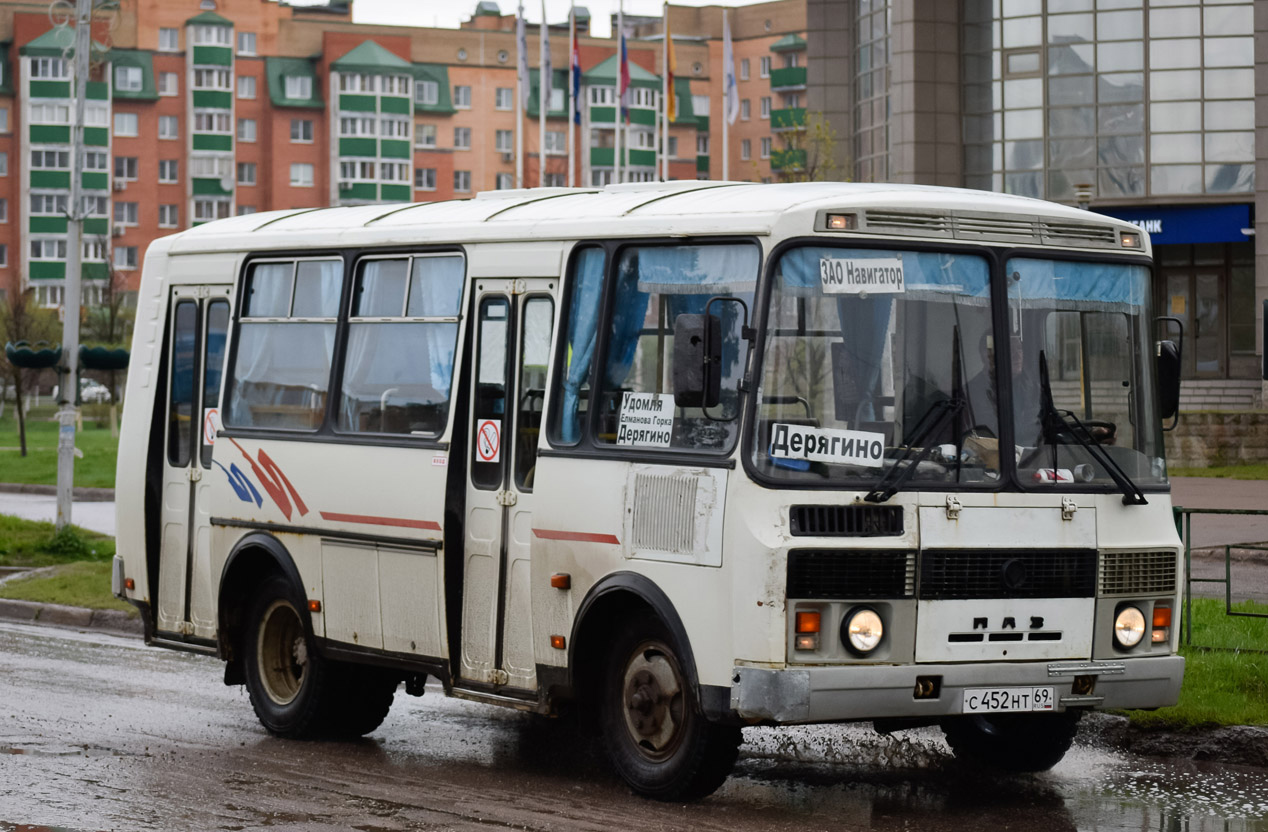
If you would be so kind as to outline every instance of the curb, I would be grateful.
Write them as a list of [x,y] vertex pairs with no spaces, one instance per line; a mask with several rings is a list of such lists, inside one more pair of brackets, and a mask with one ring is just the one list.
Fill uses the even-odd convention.
[[[74,487],[73,492],[73,500],[81,502],[110,502],[115,500],[115,488],[107,488]],[[15,483],[0,483],[0,493],[34,494],[48,496],[57,496],[57,486]]]
[[80,629],[87,629],[119,635],[140,637],[144,632],[140,618],[120,610],[99,610],[19,600],[0,599],[0,619],[21,623],[46,625]]

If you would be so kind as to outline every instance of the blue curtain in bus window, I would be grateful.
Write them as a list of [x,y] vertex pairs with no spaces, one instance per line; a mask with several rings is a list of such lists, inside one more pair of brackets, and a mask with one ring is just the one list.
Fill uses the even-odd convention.
[[847,249],[820,247],[804,247],[790,251],[781,259],[780,266],[785,294],[823,296],[820,274],[821,260],[828,259],[859,261],[901,258],[903,266],[903,279],[905,290],[897,297],[927,301],[953,301],[959,304],[989,305],[989,276],[980,258],[975,256],[961,257],[946,253]]
[[648,294],[697,294],[711,296],[718,295],[751,293],[755,287],[760,255],[757,246],[747,245],[676,246],[638,249],[638,290]]
[[560,440],[567,445],[578,441],[580,433],[577,415],[580,386],[588,379],[596,338],[599,307],[606,256],[602,249],[593,248],[582,251],[578,257],[575,269],[573,293],[569,317],[567,364],[565,370],[560,427]]
[[1141,266],[1015,258],[1008,261],[1006,271],[1009,277],[1009,300],[1025,307],[1050,307],[1059,300],[1061,308],[1113,312],[1139,313],[1144,305],[1147,286],[1147,271]]
[[[414,260],[409,298],[406,313],[407,317],[458,317],[464,268],[463,257],[421,257]],[[431,384],[437,391],[448,391],[451,384],[455,359],[456,327],[431,326],[425,331],[430,363]]]
[[611,339],[607,351],[607,362],[603,385],[605,389],[619,388],[629,374],[638,345],[638,340],[646,318],[650,295],[640,290],[637,279],[639,258],[648,250],[642,249],[635,253],[626,253],[620,260],[613,313]]
[[877,415],[874,398],[882,370],[885,346],[885,338],[894,306],[893,295],[882,295],[861,299],[856,296],[842,296],[837,298],[837,310],[843,336],[844,355],[849,366],[845,370],[850,377],[857,380],[860,399],[855,418],[862,421],[876,421]]

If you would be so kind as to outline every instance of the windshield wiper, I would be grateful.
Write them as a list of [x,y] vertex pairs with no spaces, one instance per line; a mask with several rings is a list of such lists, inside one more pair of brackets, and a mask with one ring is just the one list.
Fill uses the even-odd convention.
[[[950,399],[945,399],[934,402],[918,421],[912,437],[903,447],[903,453],[885,473],[863,500],[870,502],[884,502],[894,495],[914,474],[918,466],[932,451],[932,447],[924,444],[927,437],[942,429],[946,422],[961,411],[965,405],[963,398],[958,395]],[[908,464],[900,469],[904,461]],[[915,450],[918,445],[920,450]]]
[[1043,439],[1053,447],[1053,475],[1057,470],[1057,438],[1063,434],[1069,435],[1093,457],[1100,462],[1122,492],[1124,505],[1146,505],[1147,501],[1140,489],[1113,459],[1072,411],[1060,411],[1055,406],[1051,390],[1045,352],[1041,350],[1039,354],[1040,385]]

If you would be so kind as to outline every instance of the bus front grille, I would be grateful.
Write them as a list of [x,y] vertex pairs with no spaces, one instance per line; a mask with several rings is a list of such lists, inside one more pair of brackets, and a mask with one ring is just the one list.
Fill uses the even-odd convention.
[[1107,551],[1100,554],[1099,592],[1103,595],[1171,594],[1175,592],[1177,576],[1177,556],[1174,551],[1128,552]]
[[847,550],[797,549],[788,552],[787,597],[799,599],[884,599],[909,597],[914,593],[915,552],[900,550]]
[[1058,550],[929,550],[921,553],[919,596],[922,600],[1029,598],[1068,598],[1093,596],[1096,588],[1096,551],[1090,550],[1062,549]]
[[905,531],[902,506],[846,505],[795,505],[790,507],[790,533],[794,536],[856,537],[899,536]]

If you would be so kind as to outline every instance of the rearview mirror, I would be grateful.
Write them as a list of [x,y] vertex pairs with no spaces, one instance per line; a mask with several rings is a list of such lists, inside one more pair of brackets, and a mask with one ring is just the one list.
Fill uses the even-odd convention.
[[1180,349],[1174,341],[1164,340],[1157,343],[1158,388],[1159,394],[1160,417],[1164,420],[1173,418],[1178,412],[1180,401],[1181,371],[1181,360]]
[[673,388],[676,406],[712,408],[719,403],[721,386],[721,323],[719,317],[709,314],[679,314],[674,324],[673,365]]

